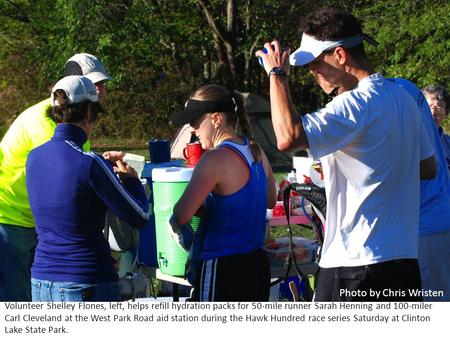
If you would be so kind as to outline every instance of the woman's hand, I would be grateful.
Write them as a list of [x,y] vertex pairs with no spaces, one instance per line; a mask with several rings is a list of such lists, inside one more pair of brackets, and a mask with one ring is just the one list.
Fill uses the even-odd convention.
[[118,174],[119,178],[123,181],[127,178],[130,177],[134,177],[139,178],[139,177],[136,171],[133,167],[129,166],[129,164],[121,159],[115,162],[115,166],[113,168],[115,173]]
[[123,159],[125,155],[126,154],[122,151],[107,151],[103,153],[103,157],[110,162],[114,164],[118,161]]

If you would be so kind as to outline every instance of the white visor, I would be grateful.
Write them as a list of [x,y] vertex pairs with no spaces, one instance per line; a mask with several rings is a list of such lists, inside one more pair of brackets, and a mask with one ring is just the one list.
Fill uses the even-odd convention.
[[311,36],[307,34],[303,33],[300,47],[290,55],[290,64],[294,66],[300,66],[305,65],[309,63],[319,56],[323,52],[339,46],[350,48],[361,44],[363,39],[365,39],[365,36],[361,34],[335,41],[322,41],[318,40]]

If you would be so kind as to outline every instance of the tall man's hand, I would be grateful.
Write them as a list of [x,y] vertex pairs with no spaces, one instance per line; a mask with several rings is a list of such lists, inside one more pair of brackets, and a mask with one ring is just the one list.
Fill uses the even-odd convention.
[[291,49],[287,47],[282,49],[279,41],[275,40],[270,43],[268,42],[264,44],[264,48],[266,49],[267,53],[261,50],[256,51],[255,55],[262,58],[264,68],[267,74],[274,68],[278,67],[282,68],[286,75],[289,75],[290,71],[289,58],[290,50]]

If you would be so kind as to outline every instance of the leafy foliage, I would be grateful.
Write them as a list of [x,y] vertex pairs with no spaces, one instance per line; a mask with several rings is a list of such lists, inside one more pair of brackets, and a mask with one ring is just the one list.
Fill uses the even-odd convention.
[[380,44],[377,48],[371,50],[379,67],[380,71],[390,77],[402,77],[407,78],[416,83],[420,88],[429,84],[438,83],[448,86],[449,75],[448,68],[450,61],[450,33],[448,24],[450,17],[450,2],[443,0],[425,0],[421,1],[401,0],[387,0],[376,2],[370,6],[358,8],[355,12],[356,16],[365,18],[365,29],[372,34]]
[[[284,45],[296,48],[300,41],[299,22],[304,15],[319,6],[334,5],[352,11],[363,20],[366,32],[381,42],[377,48],[368,48],[369,54],[380,71],[389,76],[399,76],[411,79],[421,86],[433,83],[448,85],[449,44],[448,27],[450,3],[444,0],[413,0],[355,1],[343,0],[293,1],[287,2],[272,0],[221,1],[175,0],[0,0],[0,125],[0,136],[23,109],[48,96],[51,87],[61,75],[65,61],[75,53],[86,52],[96,55],[102,60],[113,77],[105,103],[108,113],[100,121],[95,134],[101,138],[117,138],[125,142],[141,142],[150,138],[170,136],[174,131],[168,122],[172,113],[180,109],[189,95],[200,85],[214,82],[228,85],[240,90],[268,95],[268,81],[253,53],[265,43],[277,37]],[[315,109],[328,100],[315,85],[306,68],[296,68],[291,77],[291,88],[298,111],[304,113]],[[222,41],[211,25],[213,21],[226,34]],[[234,5],[232,21],[226,8],[230,3]],[[212,20],[208,22],[205,8],[209,10]],[[229,41],[231,49],[225,48]]]

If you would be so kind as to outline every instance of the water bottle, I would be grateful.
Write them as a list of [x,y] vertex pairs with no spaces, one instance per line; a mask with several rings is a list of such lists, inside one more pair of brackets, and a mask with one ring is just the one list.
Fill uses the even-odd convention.
[[[262,57],[259,57],[258,59],[259,63],[263,68],[264,66]],[[264,46],[262,50],[263,52],[263,53],[267,54],[268,52],[266,48]],[[288,49],[286,47],[282,47],[282,53]],[[275,48],[275,47],[273,44],[271,45],[274,50]]]
[[[258,59],[259,63],[263,68],[264,66],[262,57],[259,57]],[[264,47],[262,50],[266,55],[267,53],[268,52],[266,48]]]
[[287,179],[290,183],[294,183],[297,182],[296,176],[296,172],[297,171],[293,170],[287,175]]

